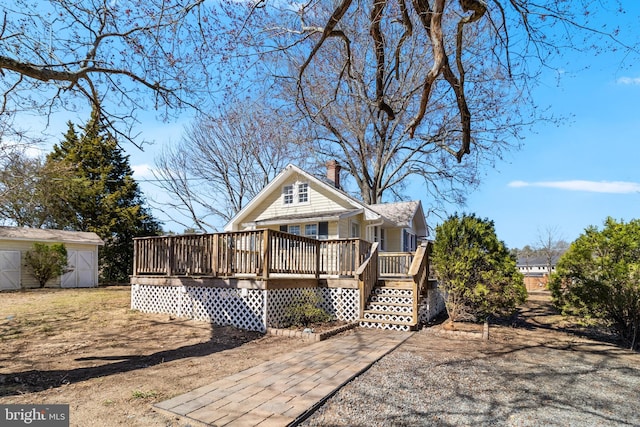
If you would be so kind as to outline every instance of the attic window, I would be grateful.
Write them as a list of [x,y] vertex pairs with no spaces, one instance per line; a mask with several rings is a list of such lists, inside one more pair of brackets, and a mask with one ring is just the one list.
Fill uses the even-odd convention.
[[309,203],[309,184],[305,182],[303,183],[297,182],[294,184],[290,184],[282,187],[283,205],[291,205]]
[[303,203],[308,202],[308,184],[306,183],[299,183],[298,186],[298,201],[299,203]]
[[287,185],[283,187],[283,203],[286,205],[293,204],[293,201],[294,189],[293,185]]

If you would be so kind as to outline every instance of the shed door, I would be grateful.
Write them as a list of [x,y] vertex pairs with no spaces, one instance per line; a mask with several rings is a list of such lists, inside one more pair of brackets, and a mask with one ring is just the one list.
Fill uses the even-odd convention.
[[20,262],[21,256],[19,251],[0,251],[0,290],[20,289]]
[[97,267],[95,257],[93,251],[74,251],[68,250],[68,265],[72,270],[62,276],[61,283],[61,287],[71,288],[80,287],[92,287],[97,286],[95,279],[95,272]]

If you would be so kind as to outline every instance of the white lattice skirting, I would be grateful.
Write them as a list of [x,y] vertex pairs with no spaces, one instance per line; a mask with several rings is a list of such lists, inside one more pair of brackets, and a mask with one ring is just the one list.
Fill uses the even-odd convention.
[[429,289],[427,296],[423,298],[419,307],[418,318],[420,323],[424,325],[429,323],[440,313],[445,310],[445,302],[441,291],[437,289]]
[[[267,290],[189,286],[166,286],[133,284],[131,288],[131,308],[149,313],[164,313],[186,318],[207,321],[220,325],[230,325],[247,330],[265,332],[268,327],[279,327],[283,325],[286,311],[291,302],[302,294],[303,288]],[[321,298],[323,308],[339,320],[352,321],[358,319],[359,290],[343,288],[314,288]]]

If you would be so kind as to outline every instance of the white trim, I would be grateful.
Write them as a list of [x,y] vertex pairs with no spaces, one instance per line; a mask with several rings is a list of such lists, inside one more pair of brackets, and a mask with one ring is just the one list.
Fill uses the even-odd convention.
[[[281,186],[280,197],[281,195],[281,202],[282,206],[286,207],[294,205],[295,197],[295,184],[286,184]],[[291,202],[289,203],[286,202],[286,199],[289,195],[291,199]],[[287,190],[289,186],[291,190],[290,194]]]

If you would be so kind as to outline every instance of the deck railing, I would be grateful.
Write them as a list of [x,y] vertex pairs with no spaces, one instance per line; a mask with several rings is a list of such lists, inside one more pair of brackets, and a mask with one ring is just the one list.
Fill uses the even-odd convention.
[[413,323],[418,324],[419,310],[418,304],[420,299],[420,295],[424,293],[428,286],[430,265],[431,243],[425,243],[417,248],[413,261],[409,269],[408,274],[413,280],[413,316]]
[[194,235],[185,235],[138,238],[134,239],[134,262],[133,275],[199,276],[228,277],[242,275],[249,275],[267,278],[272,274],[320,275],[321,274],[354,276],[357,269],[368,255],[371,247],[371,243],[358,239],[319,240],[268,229],[248,231]]
[[406,277],[415,255],[415,252],[379,252],[379,270],[380,276],[390,277],[395,276]]
[[356,275],[358,282],[360,298],[360,304],[359,308],[360,312],[360,319],[364,318],[364,311],[370,295],[378,280],[379,257],[378,246],[377,242],[371,246],[369,255],[360,266],[356,272]]

